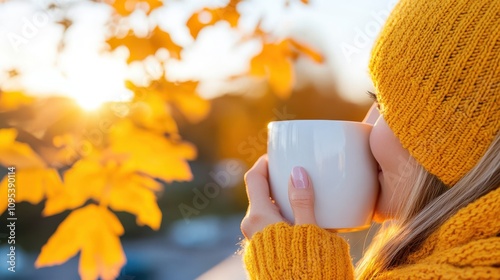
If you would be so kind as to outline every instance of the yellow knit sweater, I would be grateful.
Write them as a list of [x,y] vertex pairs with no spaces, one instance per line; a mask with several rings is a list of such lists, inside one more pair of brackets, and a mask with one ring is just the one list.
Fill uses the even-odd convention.
[[[376,279],[500,279],[500,187],[460,210],[429,237],[418,250],[409,256],[407,264],[379,274]],[[244,254],[244,260],[250,279],[353,279],[354,275],[347,243],[338,235],[326,231],[314,225],[292,226],[282,222],[267,227],[262,231],[255,234],[247,244]]]

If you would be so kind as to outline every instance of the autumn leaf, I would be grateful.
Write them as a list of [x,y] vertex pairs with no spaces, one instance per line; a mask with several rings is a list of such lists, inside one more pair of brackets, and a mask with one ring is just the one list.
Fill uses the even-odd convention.
[[281,98],[286,98],[290,95],[293,85],[294,80],[293,63],[300,55],[305,55],[319,63],[323,62],[323,59],[321,55],[308,47],[299,43],[292,39],[286,39],[276,43],[264,43],[261,52],[251,59],[250,64],[250,69],[249,74],[258,77],[266,77],[273,91]]
[[[21,202],[25,201],[34,204],[38,204],[45,198],[54,196],[62,190],[62,183],[57,170],[49,168],[32,168],[30,169],[16,169],[14,178],[15,198],[16,202]],[[5,176],[0,183],[0,191],[1,197],[8,197],[8,176]],[[0,202],[0,214],[6,210],[8,205],[6,199],[2,199]]]
[[[21,202],[25,201],[34,204],[40,203],[44,198],[54,196],[62,190],[62,183],[58,173],[55,169],[48,167],[44,161],[28,144],[16,141],[16,138],[18,133],[16,129],[13,128],[9,129],[0,129],[0,164],[9,167],[11,166],[16,168],[14,184],[15,188],[16,202]],[[0,183],[0,194],[5,195],[2,197],[7,197],[9,181],[8,175],[4,177]],[[7,207],[7,200],[0,200],[0,213],[3,213]]]
[[15,110],[21,107],[22,106],[32,104],[34,100],[34,98],[23,93],[18,91],[11,91],[13,92],[5,91],[0,91],[0,111],[6,111]]
[[53,163],[51,164],[55,165],[56,163],[60,166],[71,166],[76,161],[84,155],[91,153],[93,149],[93,144],[84,137],[80,135],[76,135],[73,133],[65,133],[65,134],[54,136],[52,139],[54,149],[47,150],[45,153],[48,154],[44,157],[49,157]]
[[162,216],[161,210],[158,206],[156,196],[152,190],[161,190],[161,185],[157,182],[147,177],[132,173],[128,173],[120,176],[115,176],[111,188],[109,206],[116,211],[125,211],[136,215],[136,221],[139,226],[146,225],[150,227],[154,230],[158,230],[160,227]]
[[131,14],[134,10],[138,9],[142,9],[148,14],[155,9],[162,6],[163,4],[161,0],[106,0],[107,3],[112,5],[118,14],[123,16],[127,16]]
[[167,49],[173,58],[180,59],[181,55],[182,47],[178,45],[171,39],[170,34],[162,30],[158,26],[146,37],[137,37],[132,30],[125,37],[121,38],[112,37],[106,41],[112,51],[121,46],[127,47],[130,53],[127,62],[130,63],[134,61],[142,61],[147,57],[156,53],[159,49],[163,48]]
[[168,109],[168,105],[159,97],[155,95],[149,95],[146,100],[134,103],[131,107],[131,110],[129,115],[131,119],[135,121],[135,123],[143,127],[154,131],[166,133],[177,133],[178,129],[175,121],[170,114]]
[[128,87],[136,93],[135,97],[130,106],[129,118],[134,121],[135,124],[144,128],[161,133],[172,133],[177,134],[178,130],[177,125],[170,112],[169,106],[161,96],[156,92],[138,87],[129,82]]
[[194,123],[198,122],[205,118],[209,112],[210,108],[210,103],[206,100],[202,98],[197,94],[196,90],[198,86],[198,81],[171,82],[163,78],[155,83],[154,86],[159,93],[163,95],[165,100],[176,106],[186,117],[190,121]]
[[91,204],[83,208],[73,211],[58,227],[56,231],[42,248],[41,252],[35,263],[36,268],[59,265],[65,262],[79,252],[81,252],[79,263],[79,273],[82,280],[97,280],[99,277],[105,280],[117,278],[121,269],[126,262],[126,258],[120,242],[119,236],[123,235],[124,231],[123,227],[117,217],[111,212],[105,208]]
[[56,195],[47,199],[43,215],[48,216],[56,214],[68,209],[73,209],[82,205],[88,200],[94,198],[98,203],[101,196],[103,195],[108,182],[108,172],[98,160],[86,158],[78,161],[68,170],[63,174],[64,182],[64,190]]
[[204,119],[208,115],[210,108],[210,103],[206,100],[194,93],[188,94],[184,94],[178,93],[171,97],[172,98],[172,102],[186,117],[190,122],[195,123],[200,121]]
[[[126,156],[119,162],[112,160],[118,156],[111,157],[109,156],[97,156],[79,160],[64,175],[65,190],[56,196],[53,196],[47,199],[43,213],[44,217],[56,214],[68,209],[73,209],[82,205],[90,199],[101,204],[110,206],[113,210],[120,211],[125,211],[137,216],[137,225],[147,225],[156,230],[159,229],[162,217],[162,214],[157,204],[155,192],[162,190],[161,185],[153,179],[144,175],[138,174],[133,170],[127,169],[121,164],[127,160]],[[101,161],[106,158],[107,162]]]
[[13,128],[9,129],[0,129],[0,164],[7,166],[15,166],[18,168],[45,168],[46,166],[45,162],[36,154],[28,144],[22,143],[16,141],[17,134],[17,130]]
[[262,47],[262,51],[250,60],[250,75],[258,77],[267,77],[270,85],[274,92],[279,96],[283,98],[288,97],[292,89],[293,77],[292,51],[290,49],[288,41],[284,40],[277,44],[275,43],[264,43]]
[[196,154],[196,148],[191,144],[186,142],[176,141],[167,138],[160,134],[136,127],[130,120],[123,120],[113,126],[109,137],[111,150],[115,153],[120,154],[125,154],[129,156],[128,160],[124,164],[124,168],[144,173],[152,177],[160,179],[167,182],[178,181],[186,181],[192,179],[191,171],[187,161],[195,158]]
[[[210,110],[210,102],[202,98],[197,94],[196,90],[198,86],[198,81],[171,82],[164,78],[153,81],[148,87],[137,87],[133,85],[129,85],[129,88],[136,93],[136,96],[142,96],[139,100],[143,99],[147,100],[150,95],[154,95],[162,99],[166,102],[177,107],[189,121],[195,123],[200,121],[206,117]],[[153,107],[155,106],[151,105],[149,106]]]
[[213,25],[221,20],[227,21],[233,28],[237,26],[240,15],[237,10],[237,6],[240,0],[231,0],[226,7],[218,8],[205,8],[193,14],[188,20],[186,24],[190,31],[191,36],[196,39],[200,31],[207,26]]

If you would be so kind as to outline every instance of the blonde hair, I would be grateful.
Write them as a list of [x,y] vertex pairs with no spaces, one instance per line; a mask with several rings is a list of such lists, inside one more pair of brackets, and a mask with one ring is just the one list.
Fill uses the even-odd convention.
[[450,189],[435,176],[427,172],[424,168],[417,164],[414,159],[410,158],[409,163],[416,166],[406,180],[401,180],[401,186],[408,190],[407,199],[401,203],[397,209],[396,219],[385,222],[365,254],[356,267],[356,274],[358,279],[373,279],[378,273],[404,264],[410,254],[416,251],[423,241],[441,225],[459,210],[475,200],[500,186],[500,137],[498,133],[486,153],[476,165]]

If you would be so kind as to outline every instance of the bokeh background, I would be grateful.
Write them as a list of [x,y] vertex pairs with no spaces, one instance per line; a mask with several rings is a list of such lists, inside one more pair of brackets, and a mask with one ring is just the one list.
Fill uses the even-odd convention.
[[[196,94],[209,105],[200,105],[197,98],[188,99],[167,110],[177,126],[176,134],[197,148],[196,158],[186,160],[192,175],[191,180],[158,180],[163,190],[155,192],[158,206],[163,214],[159,230],[137,225],[135,215],[121,211],[114,211],[126,232],[120,238],[127,260],[117,279],[194,279],[203,275],[204,279],[243,279],[238,258],[239,242],[243,239],[238,227],[248,205],[242,175],[266,149],[266,128],[269,121],[291,119],[328,119],[361,121],[372,103],[365,92],[373,88],[366,68],[372,44],[395,1],[387,0],[369,1],[365,0],[343,1],[334,0],[288,1],[247,0],[234,2],[239,18],[235,27],[223,20],[202,29],[195,39],[187,22],[193,14],[205,8],[225,7],[234,1],[164,0],[156,10],[135,1],[39,0],[0,0],[0,106],[0,129],[19,128],[26,119],[37,119],[40,126],[50,122],[62,126],[72,113],[78,111],[77,122],[111,104],[125,104],[138,95],[124,82],[131,79],[137,88],[166,75],[173,82],[197,81]],[[21,202],[16,205],[16,273],[7,270],[7,228],[0,227],[0,279],[79,279],[78,268],[79,254],[60,265],[35,269],[34,264],[43,246],[69,214],[70,209],[47,217],[42,216],[46,201],[35,203]],[[290,90],[280,91],[265,74],[260,77],[253,76],[251,62],[263,49],[262,44],[254,39],[257,25],[271,42],[278,42],[284,38],[292,38],[322,56],[320,63],[303,54],[293,60],[293,77]],[[124,24],[143,36],[156,25],[170,34],[172,40],[182,48],[182,59],[174,59],[169,49],[152,52],[155,58],[129,63],[132,52],[125,46],[115,48],[108,42]],[[23,136],[20,132],[15,141],[27,144],[63,177],[72,165],[51,165],[48,154],[37,144],[46,134],[39,132]],[[367,231],[347,235],[356,259],[369,241]],[[11,156],[0,147],[1,176],[5,175]],[[130,10],[115,18],[117,1]],[[142,42],[131,42],[140,50],[148,46]],[[224,261],[223,269],[214,273],[214,267]],[[8,220],[5,212],[0,218],[2,226]],[[185,111],[199,112],[208,109],[194,117]],[[272,55],[266,58],[271,66],[274,62]]]

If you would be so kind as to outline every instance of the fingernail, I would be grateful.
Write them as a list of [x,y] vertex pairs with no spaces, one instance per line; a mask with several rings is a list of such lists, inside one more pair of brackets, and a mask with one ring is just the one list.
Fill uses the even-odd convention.
[[308,188],[309,186],[309,182],[305,169],[301,167],[297,166],[292,169],[292,175],[291,173],[292,178],[292,182],[295,188],[303,189],[304,188]]

